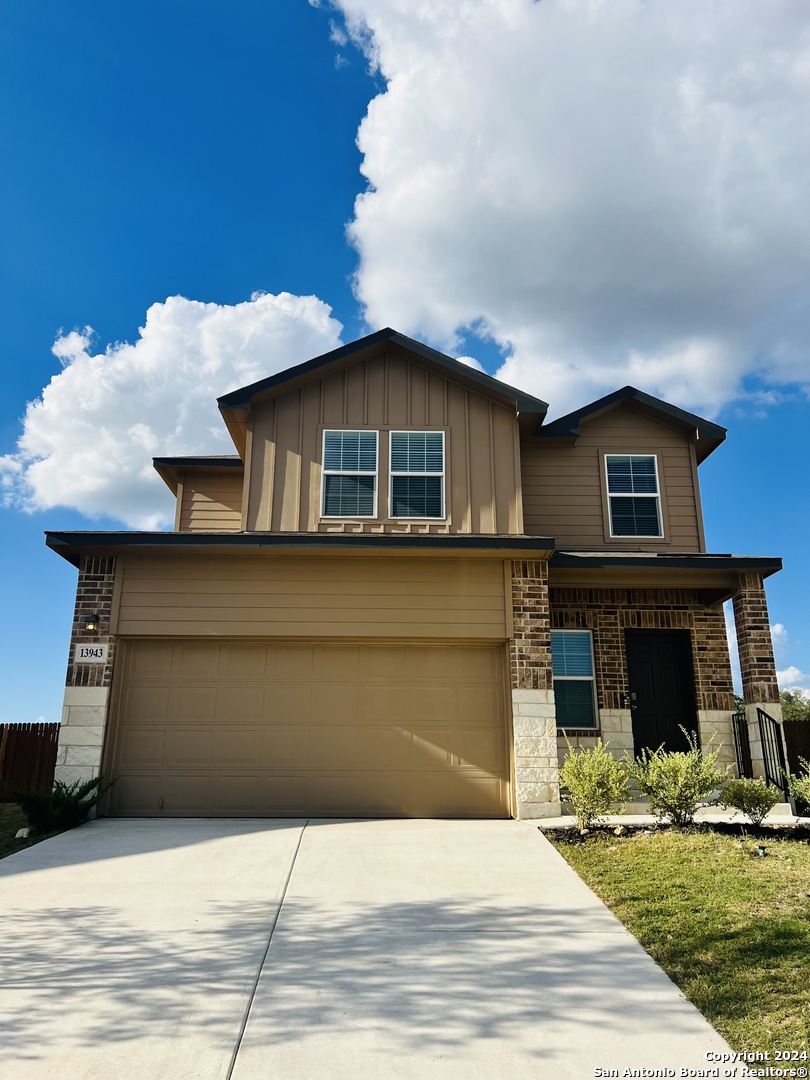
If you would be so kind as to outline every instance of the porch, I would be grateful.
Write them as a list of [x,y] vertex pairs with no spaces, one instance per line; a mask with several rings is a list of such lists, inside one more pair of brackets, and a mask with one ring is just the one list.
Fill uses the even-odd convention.
[[[558,760],[563,761],[569,745],[588,748],[600,738],[616,756],[639,754],[643,748],[681,750],[688,745],[685,731],[696,736],[700,745],[720,748],[719,764],[729,766],[739,775],[763,776],[784,789],[781,712],[763,579],[780,568],[780,560],[751,560],[728,556],[669,556],[556,553],[549,566],[549,612],[554,672]],[[737,716],[723,605],[726,600],[733,600],[745,712]]]

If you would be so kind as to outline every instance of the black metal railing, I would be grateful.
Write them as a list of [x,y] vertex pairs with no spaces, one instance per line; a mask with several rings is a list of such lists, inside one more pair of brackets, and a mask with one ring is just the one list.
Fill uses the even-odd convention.
[[732,715],[732,726],[738,774],[742,778],[750,778],[754,777],[751,755],[750,742],[745,712],[737,712]]
[[781,790],[786,800],[790,797],[786,777],[786,761],[781,726],[778,722],[762,709],[757,707],[757,717],[761,743],[765,777],[766,781],[772,784]]

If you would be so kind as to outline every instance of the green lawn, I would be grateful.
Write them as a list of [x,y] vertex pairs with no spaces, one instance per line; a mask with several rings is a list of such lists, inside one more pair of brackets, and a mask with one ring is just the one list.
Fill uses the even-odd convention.
[[650,835],[639,833],[620,838],[600,833],[577,845],[557,840],[557,848],[736,1051],[810,1051],[810,843],[792,840],[764,841],[765,857],[758,855],[760,841],[713,833],[657,830]]

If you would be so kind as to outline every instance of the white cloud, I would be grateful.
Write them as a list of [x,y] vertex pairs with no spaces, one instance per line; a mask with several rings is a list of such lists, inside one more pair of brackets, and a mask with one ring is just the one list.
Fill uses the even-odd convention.
[[789,640],[789,634],[783,623],[777,623],[770,626],[772,641],[775,649],[780,649],[786,646]]
[[358,197],[349,234],[361,257],[356,286],[371,327],[390,325],[453,352],[464,329],[478,329],[510,353],[499,376],[552,402],[555,414],[628,382],[707,414],[751,390],[742,381],[751,375],[771,385],[810,384],[810,220],[805,209],[810,143],[796,135],[810,126],[810,10],[804,0],[725,0],[707,5],[701,0],[542,0],[433,0],[335,0],[350,33],[387,81],[386,90],[372,101],[357,136],[370,189]]
[[458,356],[454,358],[459,362],[478,371],[484,372],[484,367],[478,360],[470,356]]
[[59,335],[52,349],[64,369],[53,377],[39,399],[27,405],[17,451],[0,459],[5,503],[36,510],[66,506],[91,516],[106,514],[136,528],[156,528],[171,522],[171,497],[151,467],[151,456],[235,452],[216,406],[216,397],[339,346],[341,326],[321,299],[284,294],[260,294],[233,306],[198,302],[175,296],[151,306],[137,340],[94,352],[90,327]]
[[810,689],[810,674],[805,674],[798,668],[791,665],[785,669],[777,672],[777,679],[780,690],[800,688],[805,689]]

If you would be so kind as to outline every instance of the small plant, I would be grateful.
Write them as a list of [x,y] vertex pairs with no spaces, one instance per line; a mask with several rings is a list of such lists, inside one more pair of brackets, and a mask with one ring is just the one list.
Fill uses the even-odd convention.
[[600,739],[593,748],[577,750],[573,748],[566,738],[568,753],[560,769],[561,786],[575,813],[578,826],[582,829],[589,828],[596,820],[620,803],[617,812],[621,813],[630,794],[628,786],[628,763],[624,760],[618,760],[611,755]]
[[654,751],[644,749],[640,757],[629,764],[629,775],[642,793],[649,798],[651,812],[660,819],[681,827],[693,825],[695,813],[701,803],[716,789],[722,786],[728,775],[728,767],[720,768],[717,764],[720,748],[704,751],[698,745],[696,735],[682,728],[689,744],[689,751],[667,752],[661,747]]
[[77,781],[69,786],[57,780],[52,790],[37,790],[29,792],[14,792],[14,797],[22,809],[31,828],[38,834],[70,830],[86,821],[90,810],[100,801],[115,781],[102,786],[100,776],[83,782]]
[[782,798],[781,792],[763,779],[755,778],[729,778],[723,785],[717,802],[725,808],[731,807],[743,813],[753,825],[760,826],[764,818]]
[[787,780],[790,793],[798,805],[800,812],[810,812],[810,761],[800,756],[799,760],[803,770],[801,774],[787,774]]

